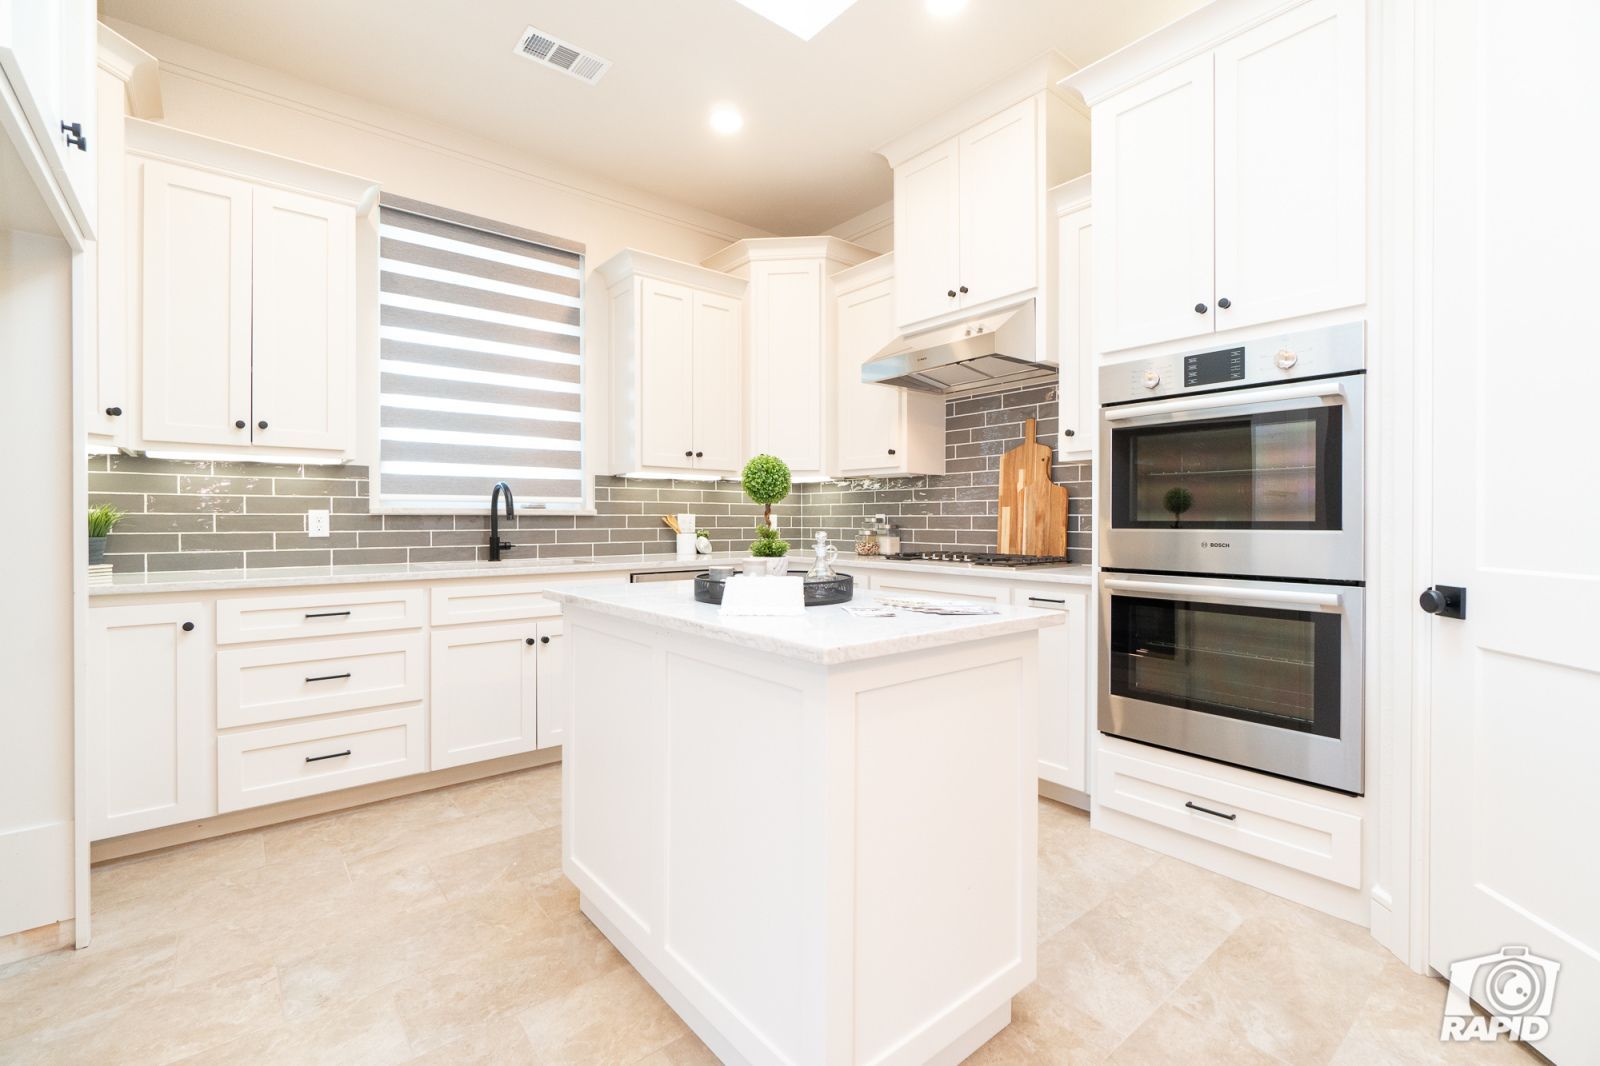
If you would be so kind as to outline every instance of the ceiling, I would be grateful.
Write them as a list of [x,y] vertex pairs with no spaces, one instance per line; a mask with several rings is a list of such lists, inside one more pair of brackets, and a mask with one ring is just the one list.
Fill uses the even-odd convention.
[[[891,174],[874,150],[1053,47],[1079,66],[1098,59],[1198,6],[1198,0],[975,0],[953,19],[935,20],[918,0],[860,0],[806,43],[733,0],[278,0],[101,0],[102,15],[129,21],[252,63],[501,141],[569,167],[658,194],[770,232],[791,235],[819,232],[889,199]],[[598,85],[592,86],[513,54],[519,35],[529,24],[614,63]],[[742,133],[724,138],[711,132],[706,116],[718,100],[735,103],[746,119]]]

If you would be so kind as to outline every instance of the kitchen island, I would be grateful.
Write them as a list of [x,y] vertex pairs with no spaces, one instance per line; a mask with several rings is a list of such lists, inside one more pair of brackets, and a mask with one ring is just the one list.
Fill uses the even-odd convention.
[[957,1063],[1010,1022],[1010,998],[1035,978],[1037,629],[1060,623],[1059,614],[1009,606],[987,615],[854,617],[839,606],[809,608],[804,618],[724,618],[715,607],[694,602],[689,584],[575,585],[549,591],[563,606],[573,692],[564,756],[563,867],[580,892],[583,911],[725,1063]]

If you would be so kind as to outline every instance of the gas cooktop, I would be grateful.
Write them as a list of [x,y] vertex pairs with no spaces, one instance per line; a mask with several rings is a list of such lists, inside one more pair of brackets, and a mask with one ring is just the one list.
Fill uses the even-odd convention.
[[969,565],[1017,568],[1021,567],[1068,564],[1070,560],[1065,556],[1049,556],[953,551],[913,552],[884,556],[883,558],[898,561],[923,561],[956,563]]

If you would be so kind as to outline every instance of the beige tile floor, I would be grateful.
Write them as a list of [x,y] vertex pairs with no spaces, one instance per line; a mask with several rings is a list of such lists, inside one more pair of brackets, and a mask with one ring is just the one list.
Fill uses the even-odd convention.
[[[716,1060],[578,911],[576,894],[559,872],[559,766],[547,767],[203,843],[95,869],[95,943],[84,952],[60,952],[0,968],[0,1063],[251,1063],[626,1064],[682,1066]],[[1408,973],[1360,929],[1090,830],[1082,812],[1041,800],[1039,980],[1015,1000],[1013,1024],[972,1057],[971,1063],[1338,1064],[1535,1061],[1511,1045],[1443,1046],[1436,1039],[1443,984]]]

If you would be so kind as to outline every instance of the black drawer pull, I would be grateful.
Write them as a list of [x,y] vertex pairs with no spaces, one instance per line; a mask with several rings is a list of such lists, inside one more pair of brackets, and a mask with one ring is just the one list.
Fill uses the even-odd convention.
[[304,678],[307,683],[341,679],[349,679],[352,675],[348,672],[335,674],[318,676]]
[[1186,801],[1185,806],[1190,809],[1203,813],[1231,821],[1237,818],[1237,813],[1225,813],[1207,808],[1196,804],[1191,801]]
[[352,612],[349,610],[338,611],[307,613],[304,615],[305,619],[350,616]]
[[305,757],[305,762],[310,763],[349,756],[352,754],[351,750],[347,749],[343,751],[324,755]]

